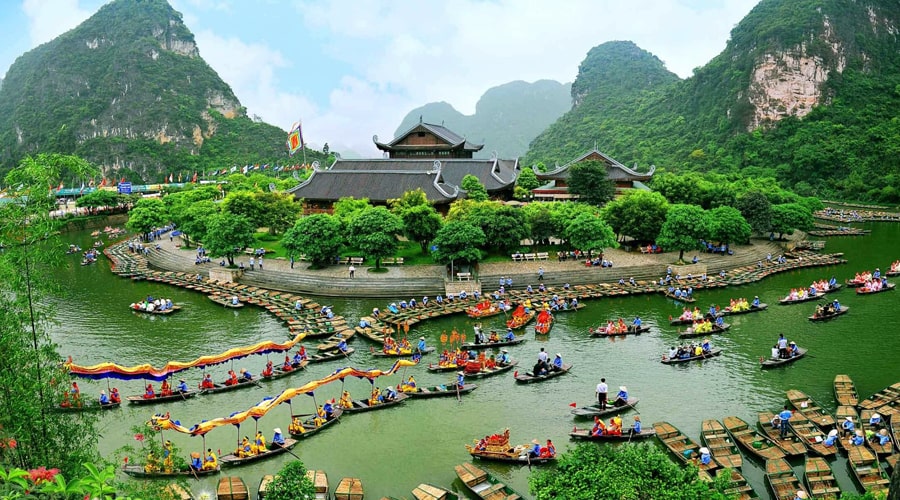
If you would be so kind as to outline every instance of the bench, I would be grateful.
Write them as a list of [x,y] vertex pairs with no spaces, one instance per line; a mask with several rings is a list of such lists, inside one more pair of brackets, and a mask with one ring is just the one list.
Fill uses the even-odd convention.
[[457,275],[458,280],[463,281],[463,280],[468,281],[470,281],[473,275],[469,272],[458,272]]
[[348,258],[348,264],[356,266],[357,265],[362,265],[364,261],[364,257],[352,257]]
[[519,261],[523,261],[524,259],[524,255],[520,253],[515,253],[517,254],[511,254],[511,256],[512,260],[517,262]]
[[384,259],[383,263],[386,265],[403,265],[404,263],[404,258],[402,257],[391,257],[393,258],[388,258]]
[[547,252],[537,252],[536,255],[537,260],[548,260],[549,258],[549,253]]
[[536,258],[536,254],[534,253],[527,253],[525,254],[524,255],[524,260],[528,261],[529,260],[534,261]]

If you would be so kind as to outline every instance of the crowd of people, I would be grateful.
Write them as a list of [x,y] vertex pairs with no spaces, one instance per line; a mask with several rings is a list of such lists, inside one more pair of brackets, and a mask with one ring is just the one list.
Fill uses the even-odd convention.
[[136,311],[149,312],[162,312],[173,309],[174,304],[171,299],[159,298],[155,298],[149,295],[145,300],[130,304],[130,308]]
[[794,341],[788,341],[782,332],[772,348],[771,355],[771,359],[788,359],[800,355],[799,347],[797,345]]
[[710,354],[712,350],[711,341],[706,337],[701,343],[691,343],[687,345],[674,346],[670,348],[668,354],[663,356],[663,360],[689,359],[696,357],[702,357]]
[[840,302],[836,298],[830,303],[817,305],[814,317],[821,317],[833,315],[841,311],[841,306]]
[[[623,435],[623,421],[620,415],[616,415],[610,419],[608,424],[596,415],[594,418],[594,424],[590,432],[590,436],[619,436]],[[639,415],[635,415],[633,424],[626,432],[633,435],[642,433],[642,425]]]

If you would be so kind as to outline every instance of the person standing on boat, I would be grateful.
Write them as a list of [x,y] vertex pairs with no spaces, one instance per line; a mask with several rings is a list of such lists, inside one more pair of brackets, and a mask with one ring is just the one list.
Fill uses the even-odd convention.
[[255,268],[255,261],[254,257],[251,256],[249,260],[250,271],[251,270],[252,272]]
[[236,295],[231,297],[231,303],[233,306],[237,306],[239,304],[239,300],[237,296]]
[[601,378],[601,382],[597,385],[596,390],[598,400],[598,404],[601,410],[605,410],[607,406],[608,386],[606,383],[605,378]]
[[782,411],[778,415],[778,421],[781,439],[787,438],[787,434],[789,429],[790,421],[792,413],[785,404]]
[[783,333],[778,336],[779,338],[777,344],[781,358],[789,358],[788,342]]

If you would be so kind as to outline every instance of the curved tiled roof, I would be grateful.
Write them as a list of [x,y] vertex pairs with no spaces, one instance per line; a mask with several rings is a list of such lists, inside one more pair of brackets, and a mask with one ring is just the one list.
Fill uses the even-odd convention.
[[373,136],[373,141],[378,148],[385,151],[400,149],[420,149],[424,147],[420,145],[413,145],[397,144],[419,128],[432,134],[447,143],[447,146],[435,145],[428,145],[425,149],[454,149],[459,148],[470,151],[479,151],[483,148],[483,144],[475,144],[468,141],[463,137],[441,125],[419,122],[400,134],[389,143],[385,143],[379,142],[377,136]]
[[602,152],[594,148],[581,156],[549,172],[540,172],[535,165],[532,168],[538,178],[542,180],[562,180],[568,178],[569,174],[568,170],[572,166],[588,159],[592,156],[596,156],[598,160],[606,164],[607,166],[608,177],[613,180],[630,180],[635,181],[646,180],[650,180],[656,168],[655,165],[651,165],[649,171],[645,173],[641,173],[629,168]]

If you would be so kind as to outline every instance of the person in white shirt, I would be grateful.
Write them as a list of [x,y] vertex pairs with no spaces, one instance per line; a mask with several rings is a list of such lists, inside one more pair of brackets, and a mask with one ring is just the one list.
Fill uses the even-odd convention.
[[601,378],[600,382],[597,386],[596,391],[600,408],[602,410],[606,408],[607,402],[608,386],[605,381],[605,378]]

